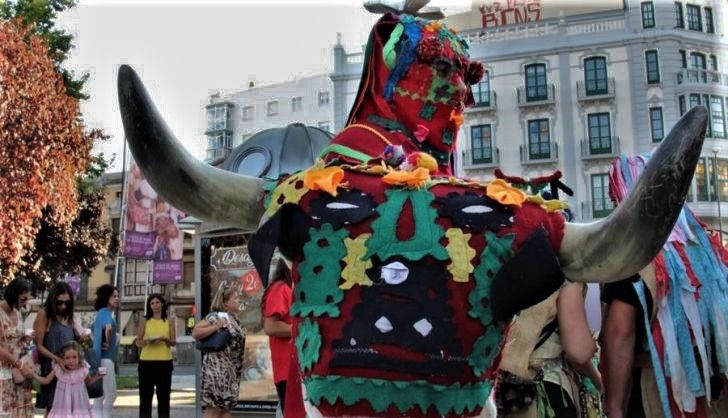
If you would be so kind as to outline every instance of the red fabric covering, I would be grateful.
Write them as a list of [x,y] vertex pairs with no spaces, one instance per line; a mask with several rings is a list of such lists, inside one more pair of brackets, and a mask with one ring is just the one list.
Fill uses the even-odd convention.
[[[423,379],[423,375],[370,369],[344,368],[331,368],[330,363],[333,359],[332,342],[343,338],[345,325],[353,319],[352,313],[361,300],[361,286],[355,286],[345,292],[343,301],[338,304],[341,314],[339,318],[331,318],[327,315],[315,318],[324,339],[319,360],[310,372],[303,373],[304,377],[310,375],[326,376],[335,375],[405,381]],[[517,251],[538,227],[545,229],[552,247],[558,252],[563,237],[565,221],[560,213],[549,213],[534,203],[526,202],[520,207],[511,207],[514,214],[514,225],[500,229],[496,234],[501,237],[507,234],[516,234],[512,250]],[[475,287],[475,280],[471,277],[470,281],[462,284],[448,279],[446,285],[451,297],[447,304],[453,315],[452,321],[455,328],[456,338],[465,354],[470,353],[477,338],[484,333],[483,325],[469,316],[468,296]],[[319,407],[326,416],[343,416],[347,415],[429,417],[433,411],[424,414],[416,408],[400,413],[393,409],[383,413],[376,413],[366,402],[360,402],[351,407],[324,404]],[[391,187],[384,183],[379,176],[350,171],[345,171],[345,182],[353,189],[366,191],[379,204],[385,201],[385,190]],[[425,378],[429,383],[447,385],[458,383],[466,384],[486,380],[493,380],[500,360],[499,355],[482,377],[475,376],[469,367],[458,379],[441,376],[430,376]],[[405,239],[414,233],[414,222],[411,206],[406,204],[398,219],[396,232],[399,239]],[[476,192],[484,195],[485,191],[445,184],[440,184],[429,189],[437,198],[445,198],[450,193]],[[363,233],[372,233],[371,227],[374,217],[357,224],[345,225],[351,239]],[[479,254],[472,261],[475,268],[480,264],[480,255],[486,245],[484,233],[473,233],[469,243]],[[397,349],[396,359],[417,362],[421,354]],[[319,196],[319,192],[310,192],[303,197],[299,204],[307,211],[310,206],[310,202]],[[450,218],[438,217],[436,221],[444,230],[453,226]],[[294,316],[294,325],[300,324],[303,320]],[[442,262],[432,259],[428,262],[450,264],[449,260]],[[447,245],[447,238],[443,237],[440,244]],[[289,379],[289,388],[295,386]]]
[[[263,315],[266,318],[278,315],[282,321],[288,324],[292,323],[289,313],[290,307],[292,303],[292,288],[284,281],[279,280],[273,283],[266,292]],[[289,367],[292,342],[291,337],[285,338],[270,336],[269,343],[274,381],[276,383],[287,379]]]

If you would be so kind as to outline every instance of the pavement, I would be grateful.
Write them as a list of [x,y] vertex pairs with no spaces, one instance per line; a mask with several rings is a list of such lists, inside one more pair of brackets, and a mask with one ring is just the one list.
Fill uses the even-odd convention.
[[[170,416],[176,418],[196,418],[195,364],[187,365],[175,364],[172,379],[171,405]],[[114,418],[136,418],[140,415],[138,411],[139,399],[137,389],[118,389],[113,414]],[[126,376],[137,376],[137,364],[119,364],[119,375]],[[257,413],[233,413],[233,416],[249,418],[275,418],[273,414]],[[152,411],[153,417],[157,417],[157,402],[155,397]],[[37,409],[34,418],[43,418],[43,411]]]

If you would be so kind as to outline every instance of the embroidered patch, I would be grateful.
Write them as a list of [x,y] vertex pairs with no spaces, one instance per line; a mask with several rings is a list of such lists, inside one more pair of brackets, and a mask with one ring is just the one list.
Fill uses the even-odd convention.
[[446,248],[448,252],[449,256],[452,261],[448,266],[448,270],[452,275],[454,281],[459,282],[467,282],[469,279],[469,275],[473,272],[474,268],[471,261],[476,255],[476,250],[469,246],[469,241],[472,235],[463,233],[462,229],[456,228],[451,228],[446,231],[446,236],[449,242]]
[[298,265],[301,279],[294,289],[296,300],[291,309],[291,315],[304,316],[310,315],[319,316],[326,314],[332,317],[339,317],[340,313],[338,305],[343,299],[343,292],[339,287],[339,283],[341,272],[340,260],[346,255],[346,248],[344,242],[349,233],[346,229],[334,230],[330,224],[323,224],[320,229],[310,228],[309,233],[311,238],[303,247],[304,260]]
[[[435,196],[427,190],[389,189],[385,191],[387,197],[386,201],[380,204],[377,209],[379,217],[372,222],[372,236],[367,243],[367,252],[365,260],[376,254],[382,260],[396,255],[400,255],[410,260],[418,260],[425,256],[430,255],[439,260],[446,260],[448,256],[447,251],[439,242],[444,235],[443,228],[435,222],[437,215],[435,209],[430,206]],[[414,231],[410,239],[400,240],[397,236],[398,222],[407,202],[411,203]]]
[[322,224],[328,223],[332,225],[334,229],[338,229],[347,224],[357,224],[367,218],[376,214],[375,209],[376,204],[373,197],[358,190],[340,191],[336,197],[326,194],[322,194],[310,203],[310,214],[312,218]]
[[462,385],[458,383],[448,386],[444,385],[432,384],[422,380],[404,381],[392,381],[380,379],[337,376],[320,376],[316,375],[304,378],[304,382],[308,400],[315,405],[320,405],[323,400],[332,405],[341,402],[347,406],[351,406],[360,401],[365,401],[370,404],[373,410],[378,413],[384,412],[391,406],[395,406],[403,415],[413,408],[418,408],[425,415],[430,407],[434,407],[439,415],[474,413],[481,409],[487,400],[493,387],[493,381],[488,381]]
[[346,255],[344,259],[346,265],[343,270],[341,275],[343,282],[339,287],[344,290],[348,290],[355,285],[368,286],[372,286],[372,281],[366,276],[366,270],[373,266],[371,260],[364,260],[362,259],[366,253],[365,243],[372,234],[361,234],[354,239],[346,238],[344,241],[346,248]]
[[508,208],[484,196],[469,191],[462,194],[451,192],[445,197],[436,199],[440,204],[439,215],[451,219],[454,225],[460,228],[468,228],[475,232],[480,232],[485,228],[495,232],[504,227],[512,225],[513,212]]
[[301,370],[305,372],[310,371],[315,363],[319,360],[322,343],[322,338],[320,332],[319,325],[307,318],[298,327],[298,335],[295,342],[300,366]]

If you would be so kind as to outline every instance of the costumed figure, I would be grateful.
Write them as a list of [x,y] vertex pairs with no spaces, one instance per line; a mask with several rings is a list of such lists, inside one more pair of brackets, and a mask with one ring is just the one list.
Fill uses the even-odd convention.
[[[596,347],[587,324],[584,306],[584,283],[571,283],[560,289],[545,300],[519,313],[511,323],[501,362],[496,397],[500,417],[520,418],[553,417],[602,417],[601,404],[600,378],[595,365],[591,363]],[[552,175],[529,179],[506,175],[496,168],[495,177],[503,179],[529,193],[528,200],[539,204],[547,210],[560,211],[567,221],[572,221],[573,217],[567,203],[559,199],[559,190],[571,196],[574,192],[560,181],[562,175],[559,170]]]
[[[119,69],[120,108],[131,151],[150,184],[171,204],[199,218],[256,232],[249,249],[261,277],[267,278],[271,258],[276,247],[292,262],[294,364],[309,417],[463,417],[492,416],[485,404],[493,389],[508,324],[516,312],[542,301],[562,286],[564,280],[606,282],[629,277],[649,263],[662,246],[680,210],[702,147],[707,111],[700,106],[687,113],[660,146],[654,159],[628,198],[609,218],[587,225],[567,224],[559,211],[549,211],[500,178],[484,183],[450,177],[450,160],[465,107],[473,102],[470,88],[483,74],[482,65],[469,59],[467,42],[440,22],[423,19],[406,7],[419,2],[405,2],[405,9],[384,15],[373,27],[366,49],[363,77],[346,128],[334,138],[316,166],[275,182],[228,173],[200,162],[184,150],[159,115],[137,75],[126,65]],[[291,408],[287,391],[285,417],[302,417],[305,412]]]
[[[641,303],[644,316],[636,319],[643,322],[647,331],[645,349],[635,357],[634,367],[640,369],[632,383],[641,395],[644,417],[688,417],[693,418],[728,417],[728,307],[728,253],[716,233],[710,231],[685,204],[664,248],[650,265],[638,274],[642,280],[634,282],[634,289]],[[658,158],[654,156],[622,157],[614,161],[610,169],[610,196],[618,202],[622,202],[647,169],[650,161]],[[652,311],[646,301],[653,300]]]

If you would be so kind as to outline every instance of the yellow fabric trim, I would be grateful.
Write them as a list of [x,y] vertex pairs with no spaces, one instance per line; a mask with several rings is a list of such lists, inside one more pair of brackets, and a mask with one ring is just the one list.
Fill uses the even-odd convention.
[[368,131],[372,133],[385,143],[388,145],[392,145],[390,141],[379,132],[373,128],[366,125],[360,124],[352,124],[345,127],[343,131],[341,132],[348,130],[346,129],[355,128],[360,128]]

